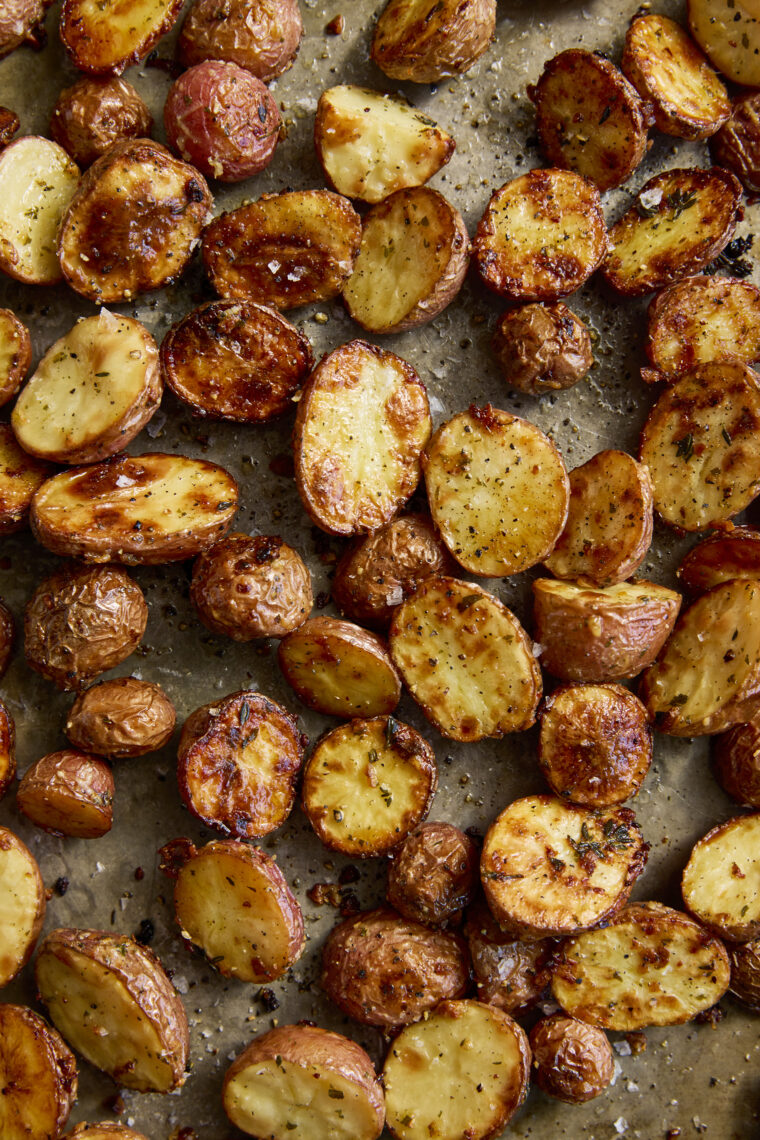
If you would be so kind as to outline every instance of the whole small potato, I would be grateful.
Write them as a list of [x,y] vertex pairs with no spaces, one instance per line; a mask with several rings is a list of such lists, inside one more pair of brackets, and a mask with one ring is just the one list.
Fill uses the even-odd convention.
[[228,636],[237,641],[245,641],[268,637],[282,638],[306,622],[313,605],[313,596],[309,571],[298,553],[276,536],[251,536],[241,533],[234,533],[217,542],[194,563],[190,592],[191,600],[204,624],[215,633]]
[[0,7],[0,58],[8,54],[24,42],[41,45],[44,32],[42,26],[50,0],[5,0]]
[[34,824],[52,833],[81,838],[97,838],[107,833],[112,825],[113,812],[114,782],[110,768],[102,759],[70,748],[44,756],[26,772],[20,783],[17,795],[17,806]]
[[492,342],[492,348],[505,379],[512,388],[534,395],[549,391],[570,388],[585,376],[594,362],[589,331],[583,322],[562,302],[528,304],[508,311],[500,318]]
[[164,121],[169,146],[206,176],[225,182],[238,182],[257,174],[270,163],[278,141],[281,122],[279,109],[263,82],[236,64],[217,60],[208,60],[191,68],[176,80],[169,92],[164,109]]
[[461,920],[462,909],[471,901],[477,880],[477,853],[475,845],[463,831],[448,822],[427,822],[409,835],[394,855],[389,866],[387,899],[404,918],[433,927],[456,923]]
[[597,1096],[611,1083],[614,1069],[611,1046],[603,1030],[562,1014],[557,1014],[537,1022],[530,1034],[530,1044],[533,1055],[533,1070],[534,1080],[544,1092],[566,1103],[581,1104]]
[[114,143],[127,138],[142,138],[150,136],[153,120],[148,107],[132,85],[120,77],[104,77],[84,76],[72,86],[63,90],[59,96],[51,116],[50,136],[65,149],[81,167],[88,166],[103,154]]
[[468,910],[463,931],[469,946],[475,978],[477,999],[518,1017],[537,1003],[547,989],[556,960],[558,941],[550,938],[532,941],[524,941],[500,929],[484,900],[480,899]]
[[196,0],[189,10],[181,30],[178,42],[179,59],[183,66],[190,67],[210,58],[235,63],[266,83],[286,71],[292,64],[298,51],[303,29],[298,0]]
[[760,939],[744,943],[727,945],[731,966],[731,975],[730,990],[742,1002],[754,1010],[760,1012]]
[[714,766],[715,776],[725,792],[740,803],[751,807],[760,808],[760,718],[756,718],[748,723],[739,725],[715,737]]
[[78,696],[69,714],[64,731],[72,744],[81,750],[112,758],[136,757],[159,749],[170,739],[176,721],[174,706],[159,685],[131,677],[102,681]]

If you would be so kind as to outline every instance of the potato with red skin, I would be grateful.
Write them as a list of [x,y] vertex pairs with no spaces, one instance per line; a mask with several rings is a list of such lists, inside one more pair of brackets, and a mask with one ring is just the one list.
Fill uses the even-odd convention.
[[9,664],[12,652],[15,634],[15,628],[12,614],[3,601],[0,598],[0,678],[4,674]]
[[760,1012],[760,939],[744,943],[727,945],[731,968],[730,991],[742,1002],[754,1011]]
[[601,1094],[610,1085],[614,1069],[612,1051],[607,1037],[603,1030],[562,1014],[557,1014],[540,1020],[531,1030],[530,1043],[533,1056],[533,1078],[543,1091],[560,1100],[572,1104],[581,1104]]
[[67,749],[44,756],[27,771],[21,781],[17,795],[17,806],[36,826],[55,834],[87,839],[99,838],[111,829],[113,816],[114,780],[109,766],[98,757],[72,749]]
[[39,36],[44,34],[42,26],[47,9],[53,0],[4,0],[0,12],[0,59],[25,42],[41,45],[42,40]]
[[178,43],[178,57],[183,66],[190,67],[209,59],[224,60],[235,63],[266,83],[291,67],[297,54],[303,30],[298,0],[196,0],[188,12],[180,32]]
[[78,696],[68,715],[64,731],[74,747],[113,759],[139,756],[159,749],[167,743],[174,729],[176,718],[174,706],[159,685],[132,677],[125,677],[101,682]]
[[387,897],[389,903],[406,919],[433,927],[459,924],[463,909],[471,901],[477,881],[477,849],[469,837],[451,823],[436,821],[424,823],[408,836],[393,855],[389,866]]
[[760,717],[756,717],[747,723],[736,726],[716,736],[714,756],[714,773],[720,785],[729,796],[748,807],[760,808]]
[[588,372],[593,362],[590,334],[585,324],[563,303],[558,301],[553,303],[539,302],[519,306],[504,313],[499,320],[492,341],[492,348],[505,380],[511,388],[533,395],[539,395],[547,391],[567,389],[579,382]]
[[277,105],[264,84],[235,63],[208,60],[191,68],[177,79],[170,90],[164,108],[164,121],[168,144],[182,159],[192,164],[207,177],[230,183],[244,180],[262,171],[271,161],[278,142],[281,120]]
[[80,167],[88,166],[108,150],[111,145],[124,139],[149,137],[153,126],[152,116],[146,104],[132,85],[120,77],[83,76],[75,84],[61,91],[52,113],[50,125],[50,137],[65,149]]
[[20,127],[20,121],[15,112],[5,106],[0,106],[0,150],[10,142]]
[[526,942],[501,930],[484,901],[480,898],[467,914],[463,933],[468,942],[473,968],[478,999],[515,1016],[520,1016],[540,999],[549,984],[558,946],[557,940],[549,938]]
[[713,532],[686,553],[677,571],[678,579],[690,594],[702,594],[721,584],[737,578],[760,579],[760,531],[752,527],[734,526],[730,523]]

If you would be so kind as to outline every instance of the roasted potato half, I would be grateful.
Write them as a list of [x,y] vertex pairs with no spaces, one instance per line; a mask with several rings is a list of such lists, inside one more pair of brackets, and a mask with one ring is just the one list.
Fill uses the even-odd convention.
[[43,482],[53,474],[52,466],[30,455],[20,447],[10,424],[0,424],[0,536],[12,533],[27,525],[32,498]]
[[26,136],[17,139],[0,151],[0,270],[19,281],[30,284],[53,285],[62,279],[56,244],[60,226],[80,183],[79,169],[63,148],[53,141],[37,136]]
[[749,807],[760,808],[760,719],[755,717],[747,723],[738,725],[716,737],[713,755],[714,761],[714,774],[725,792],[740,803]]
[[526,941],[517,939],[511,934],[502,931],[484,901],[479,899],[467,914],[464,931],[470,949],[478,999],[519,1017],[529,1009],[542,997],[548,986],[559,942],[552,939]]
[[477,879],[477,850],[472,840],[453,824],[442,821],[423,823],[407,836],[391,858],[388,871],[387,900],[407,920],[434,927],[459,924],[465,907],[471,902]]
[[81,167],[89,166],[114,144],[128,138],[147,138],[151,134],[153,122],[149,109],[134,87],[123,78],[83,76],[75,83],[61,92],[52,112],[50,127],[50,137],[62,146]]
[[180,1087],[186,1078],[189,1038],[187,1018],[180,999],[156,955],[128,936],[100,931],[61,928],[51,931],[42,942],[35,964],[35,979],[40,997],[56,1027],[69,1044],[89,1062],[112,1077],[120,1086],[140,1091],[169,1092]]
[[114,781],[109,767],[101,758],[73,749],[67,749],[43,756],[25,772],[17,791],[17,806],[35,825],[53,834],[86,839],[100,838],[111,829],[113,817]]
[[435,83],[442,78],[467,72],[486,50],[495,33],[496,0],[477,0],[464,4],[453,0],[389,0],[376,22],[371,45],[371,59],[389,78],[423,83]]
[[106,0],[105,5],[99,0],[64,0],[61,12],[60,25],[61,40],[73,64],[78,70],[97,75],[119,75],[129,66],[145,58],[160,38],[171,29],[182,7],[182,0],[132,0],[125,5],[117,0]]
[[733,818],[715,827],[696,843],[684,868],[681,886],[686,909],[715,935],[732,942],[748,942],[760,937],[760,812]]
[[755,940],[751,942],[740,944],[731,944],[727,947],[731,964],[731,978],[730,987],[732,994],[754,1011],[760,1011],[760,940]]
[[739,578],[760,579],[760,532],[750,527],[734,527],[730,525],[708,535],[687,553],[678,568],[678,577],[687,591],[696,594],[705,592],[722,583]]
[[124,677],[100,682],[78,696],[68,715],[64,730],[70,742],[75,748],[113,759],[136,757],[162,748],[169,740],[174,729],[176,718],[175,708],[160,685],[133,677]]
[[0,699],[0,800],[5,795],[14,779],[16,774],[16,758],[15,749],[16,737],[14,720],[5,703]]
[[0,1086],[4,1090],[0,1100],[0,1134],[6,1140],[32,1140],[60,1136],[77,1097],[78,1077],[75,1058],[60,1036],[39,1014],[23,1006],[3,1002],[0,1006]]
[[760,27],[758,23],[757,10],[753,0],[688,0],[688,19],[691,33],[716,67],[731,81],[750,87],[760,87]]
[[144,1135],[124,1125],[113,1122],[100,1122],[98,1123],[81,1123],[63,1137],[63,1140],[111,1140],[149,1140]]
[[531,1077],[545,1093],[567,1103],[574,1104],[584,1103],[601,1094],[612,1082],[614,1067],[612,1051],[607,1037],[603,1030],[562,1014],[557,1014],[540,1020],[531,1030],[529,1039],[532,1056]]
[[710,152],[714,163],[731,171],[743,184],[747,191],[753,194],[760,192],[760,97],[756,91],[733,100],[730,118],[711,139]]
[[297,54],[303,30],[298,0],[217,0],[196,0],[189,9],[182,25],[177,45],[178,57],[183,67],[190,67],[207,59],[226,60],[237,64],[267,83],[287,70],[293,63]]
[[492,341],[492,349],[505,380],[511,388],[533,395],[570,388],[586,375],[593,362],[590,334],[585,324],[562,302],[526,304],[509,310],[500,317]]
[[4,674],[10,662],[15,638],[15,627],[12,613],[0,598],[0,678]]
[[[37,862],[23,842],[12,831],[0,826],[0,914],[4,917],[0,926],[0,988],[15,977],[30,958],[43,924],[46,906],[46,892]],[[0,1043],[5,1039],[0,1035]]]
[[9,0],[3,7],[0,17],[0,59],[25,42],[40,46],[44,35],[44,20],[49,3],[45,0]]
[[10,309],[0,309],[0,406],[6,404],[16,393],[23,382],[30,367],[32,355],[29,330]]

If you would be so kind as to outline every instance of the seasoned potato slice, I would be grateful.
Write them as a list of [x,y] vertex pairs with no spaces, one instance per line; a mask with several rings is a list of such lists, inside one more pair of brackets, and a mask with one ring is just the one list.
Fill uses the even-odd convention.
[[741,185],[732,173],[713,166],[709,170],[692,168],[672,169],[652,177],[640,190],[636,201],[609,231],[611,250],[603,266],[603,276],[614,289],[626,296],[641,296],[699,271],[721,253],[733,235],[741,210]]
[[451,823],[436,821],[423,824],[410,834],[393,854],[389,865],[387,895],[388,901],[404,918],[430,926],[458,925],[461,921],[463,909],[472,901],[477,877],[477,847],[467,835]]
[[760,376],[743,363],[727,361],[700,365],[667,388],[651,410],[641,435],[640,460],[648,466],[652,479],[655,510],[665,522],[684,531],[697,532],[731,518],[746,507],[760,491]]
[[0,1005],[0,1087],[4,1090],[0,1100],[0,1134],[6,1140],[39,1140],[60,1135],[77,1097],[78,1077],[75,1058],[60,1036],[39,1014],[23,1006],[6,1003]]
[[118,456],[101,464],[71,469],[47,480],[33,497],[30,520],[36,539],[56,554],[73,554],[91,562],[111,561],[150,565],[190,558],[212,545],[228,528],[237,508],[238,491],[235,480],[224,468],[207,461],[163,453],[154,453],[138,456]]
[[464,4],[454,0],[389,0],[376,22],[371,47],[371,59],[390,78],[432,84],[442,78],[466,72],[485,51],[494,35],[496,11],[496,0],[477,0]]
[[575,1104],[583,1103],[601,1094],[611,1083],[614,1073],[614,1066],[612,1050],[606,1035],[602,1030],[561,1014],[556,1014],[539,1021],[531,1030],[530,1041],[532,1056],[532,1078],[544,1092],[566,1103]]
[[715,738],[714,754],[714,774],[725,792],[743,805],[760,808],[760,719],[756,716],[747,723],[738,725]]
[[552,979],[553,996],[567,1013],[587,1023],[608,1029],[630,1031],[652,1026],[682,1024],[714,1005],[728,988],[730,973],[728,959],[724,945],[686,915],[654,901],[625,906],[605,927],[587,932],[566,941]]
[[469,236],[462,216],[438,191],[422,186],[398,190],[373,207],[364,219],[361,244],[352,274],[343,290],[344,301],[351,317],[364,328],[375,333],[402,332],[432,320],[454,299],[464,281],[469,261]]
[[19,838],[5,827],[0,827],[0,987],[5,985],[15,977],[30,958],[43,924],[46,906],[45,889],[37,863],[29,850]]
[[566,469],[557,447],[534,424],[488,405],[482,408],[472,406],[439,427],[423,456],[423,468],[432,517],[453,557],[470,573],[490,577],[513,575],[540,562],[552,550],[566,523],[570,490]]
[[354,85],[340,85],[324,91],[320,97],[315,120],[314,135],[317,154],[331,188],[346,196],[375,204],[401,188],[424,185],[452,156],[455,149],[454,139],[429,118],[402,98]]
[[31,361],[31,339],[28,329],[10,309],[0,309],[0,407],[8,402],[19,389],[28,371]]
[[541,648],[541,663],[548,672],[563,680],[586,682],[605,682],[635,677],[654,660],[673,628],[681,603],[681,595],[651,581],[623,583],[601,589],[596,589],[569,582],[538,579],[533,583],[535,632]]
[[567,804],[551,795],[524,797],[513,802],[497,818],[486,833],[481,859],[481,877],[488,904],[501,929],[527,939],[564,936],[589,928],[612,915],[623,905],[646,863],[648,849],[632,812],[623,808],[591,810]]
[[20,447],[10,425],[0,423],[0,536],[17,531],[27,524],[32,498],[43,482],[53,474],[53,469],[50,465],[31,456]]
[[160,749],[171,737],[176,721],[174,706],[159,685],[132,677],[125,677],[101,682],[78,696],[68,715],[64,730],[74,747],[111,758],[135,757]]
[[11,422],[18,441],[27,452],[43,459],[72,464],[97,462],[119,452],[139,433],[158,408],[162,393],[157,346],[147,329],[134,318],[115,315],[102,308],[98,316],[83,318],[49,348],[19,396],[12,413]]
[[658,731],[677,736],[694,736],[717,733],[749,720],[760,710],[760,580],[735,580],[717,586],[696,600],[682,615],[664,651],[642,677],[641,696]]
[[732,819],[713,828],[693,848],[682,875],[682,893],[688,911],[707,928],[722,938],[737,942],[746,942],[760,937],[760,812]]
[[80,171],[63,148],[53,141],[35,136],[19,138],[0,151],[0,270],[25,283],[51,285],[61,280],[62,274],[56,246],[60,224],[79,185]]
[[101,758],[72,749],[67,749],[44,756],[27,770],[18,786],[17,806],[35,825],[54,834],[87,839],[99,838],[111,830],[113,814],[114,782],[110,768]]
[[196,710],[185,723],[178,747],[178,786],[185,804],[198,819],[224,834],[249,839],[261,837],[278,828],[289,815],[295,802],[297,778],[301,767],[305,740],[299,731],[294,717],[278,704],[253,691],[241,691]]
[[681,26],[666,16],[656,13],[634,17],[626,35],[622,64],[623,70],[640,94],[652,107],[657,128],[667,134],[688,139],[703,139],[713,135],[728,118],[731,106],[726,88],[710,66],[704,55]]
[[474,264],[480,277],[490,289],[512,301],[557,300],[575,291],[589,278],[608,253],[609,245],[599,192],[593,184],[574,172],[555,169],[534,169],[504,185],[493,194],[479,223],[473,243]]
[[754,1011],[760,1011],[760,939],[748,943],[740,944],[731,944],[727,947],[731,963],[731,980],[730,987],[732,994]]
[[319,839],[330,849],[358,858],[383,855],[396,848],[427,815],[437,786],[437,770],[433,750],[426,740],[411,727],[390,717],[377,717],[369,720],[356,719],[329,732],[318,742],[304,770],[303,791],[303,808]]
[[586,375],[594,362],[589,329],[563,302],[526,304],[506,311],[499,319],[492,341],[492,348],[505,380],[511,388],[533,395],[570,388]]
[[626,181],[642,160],[646,149],[650,112],[634,87],[616,66],[599,54],[582,49],[569,49],[548,61],[536,86],[527,90],[537,109],[537,130],[544,154],[552,165],[576,171],[605,191]]
[[61,12],[60,32],[61,40],[75,67],[87,73],[120,75],[126,67],[145,58],[156,43],[173,25],[182,7],[182,0],[77,0],[64,0]]
[[631,577],[645,559],[651,543],[653,528],[653,490],[648,468],[622,451],[608,450],[597,453],[586,463],[569,473],[570,496],[567,522],[551,554],[543,560],[545,567],[559,579],[574,579],[602,587],[613,585]]
[[213,288],[224,298],[251,298],[284,310],[337,296],[350,276],[361,239],[361,219],[346,198],[326,190],[305,190],[263,195],[258,201],[244,205],[215,219],[204,231],[202,250],[204,263]]
[[306,1023],[278,1027],[256,1038],[237,1058],[226,1074],[222,1094],[223,1109],[234,1125],[251,1136],[266,1136],[274,1140],[288,1140],[293,1133],[315,1140],[376,1140],[382,1131],[385,1113],[383,1090],[368,1054],[350,1039]]
[[293,397],[313,367],[313,356],[308,338],[271,307],[246,300],[211,301],[191,312],[170,330],[161,345],[161,366],[166,383],[179,398],[190,405],[196,415],[242,422],[262,422],[282,414],[291,407]]
[[731,527],[708,535],[688,552],[678,568],[677,575],[688,592],[703,593],[722,583],[739,578],[760,579],[760,532],[750,527]]
[[183,67],[191,67],[207,59],[224,60],[236,63],[267,83],[287,70],[293,63],[298,51],[303,29],[298,0],[223,0],[195,0],[188,11],[181,29],[177,47],[179,59]]
[[303,505],[315,523],[329,533],[347,535],[372,532],[388,522],[413,493],[420,479],[420,455],[431,434],[431,419],[426,389],[413,367],[397,355],[359,340],[341,346],[323,358],[306,384],[298,408],[293,438],[296,481]]
[[63,219],[57,244],[61,267],[68,284],[85,298],[102,304],[130,301],[138,293],[158,289],[179,279],[200,239],[202,227],[210,218],[212,199],[205,180],[197,170],[171,155],[162,145],[145,139],[128,139],[112,146],[84,175]]
[[153,122],[149,109],[134,87],[124,79],[115,77],[106,78],[83,76],[71,86],[61,91],[51,115],[50,136],[66,149],[73,159],[83,167],[90,165],[115,143],[125,138],[145,138],[150,136]]
[[754,0],[688,0],[688,17],[691,33],[716,67],[728,78],[734,82],[752,87],[760,87],[760,25]]
[[0,699],[0,800],[5,795],[16,774],[16,765],[15,744],[16,740],[15,723],[11,714],[4,702]]
[[311,618],[279,643],[278,660],[283,674],[304,704],[318,712],[348,718],[357,716],[370,717],[381,716],[393,712],[401,696],[401,682],[384,643],[378,636],[351,623],[328,617]]
[[427,1020],[405,1028],[391,1046],[383,1070],[386,1099],[387,1123],[392,1136],[400,1140],[459,1140],[463,1137],[482,1140],[499,1134],[527,1095],[530,1069],[530,1051],[524,1031],[508,1014],[477,1001],[444,1001]]
[[475,584],[448,577],[429,578],[395,611],[390,630],[390,651],[407,687],[428,719],[444,736],[461,741],[475,741],[527,729],[534,723],[536,710],[541,694],[541,673],[529,639],[516,617],[495,597]]
[[468,911],[464,929],[471,955],[478,999],[519,1017],[537,1002],[548,986],[559,942],[552,939],[522,941],[501,930],[484,901],[480,900]]
[[169,1092],[180,1087],[185,1081],[189,1039],[188,1023],[182,1003],[157,957],[148,949],[127,936],[99,931],[60,928],[49,932],[42,944],[35,963],[35,978],[41,1001],[47,1006],[51,1019],[67,1041],[89,1062],[110,1075],[121,1086],[142,1091]]
[[750,193],[757,194],[760,190],[760,95],[755,91],[734,100],[729,120],[713,137],[710,144],[710,152],[714,162],[735,174]]

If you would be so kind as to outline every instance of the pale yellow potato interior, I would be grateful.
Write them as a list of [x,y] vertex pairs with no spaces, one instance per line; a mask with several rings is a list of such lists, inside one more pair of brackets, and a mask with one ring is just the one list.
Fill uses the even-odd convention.
[[[274,800],[283,787],[281,764],[283,756],[291,753],[293,747],[292,734],[281,729],[278,718],[262,718],[258,724],[256,733],[251,735],[234,749],[234,762],[230,761],[230,768],[238,772],[232,783],[233,788],[258,786],[269,791]],[[220,794],[220,779],[206,780],[202,778],[204,761],[201,755],[197,760],[197,767],[201,778],[195,776],[196,765],[191,754],[191,783],[194,808],[203,818],[216,819],[219,810]],[[196,750],[202,749],[202,744],[196,744]]]
[[690,57],[694,43],[683,28],[671,20],[652,14],[646,20],[637,22],[633,35],[633,42],[636,52],[640,53],[639,64],[646,76],[650,90],[659,100],[672,105],[682,115],[699,119],[725,116],[728,105],[727,91],[706,60],[697,65]]
[[0,395],[2,395],[20,346],[20,338],[15,324],[0,311]]
[[58,1134],[62,1105],[68,1104],[68,1096],[59,1084],[60,1076],[47,1035],[40,1032],[39,1023],[32,1023],[12,1006],[6,1006],[0,1024],[2,1043],[0,1050],[0,1133],[4,1140],[24,1140]]
[[14,273],[32,282],[55,284],[62,276],[57,254],[57,235],[62,218],[75,192],[79,179],[79,171],[62,147],[52,141],[32,135],[13,143],[0,159],[0,254],[7,243],[15,252],[17,260],[11,262]]
[[13,841],[7,848],[0,848],[0,985],[4,984],[16,974],[25,956],[35,929],[41,905],[39,876],[31,855]]
[[[76,38],[80,52],[97,69],[105,70],[130,56],[161,27],[173,5],[172,0],[75,0],[71,5],[72,14],[77,20]],[[86,42],[80,44],[80,38]]]
[[733,925],[741,926],[760,921],[760,814],[753,814],[734,821],[732,825],[706,841],[702,841],[695,846],[684,872],[683,883],[684,898],[690,910],[701,919],[716,929]]
[[0,430],[0,509],[7,514],[22,509],[28,505],[34,492],[42,484],[47,474],[46,469],[19,447],[9,429]]
[[308,634],[297,631],[283,645],[282,649],[294,687],[307,702],[335,715],[370,717],[390,712],[398,702],[398,679],[389,660],[378,652],[352,643],[349,639],[327,635],[331,659],[324,659],[324,635],[320,634],[315,641]]

